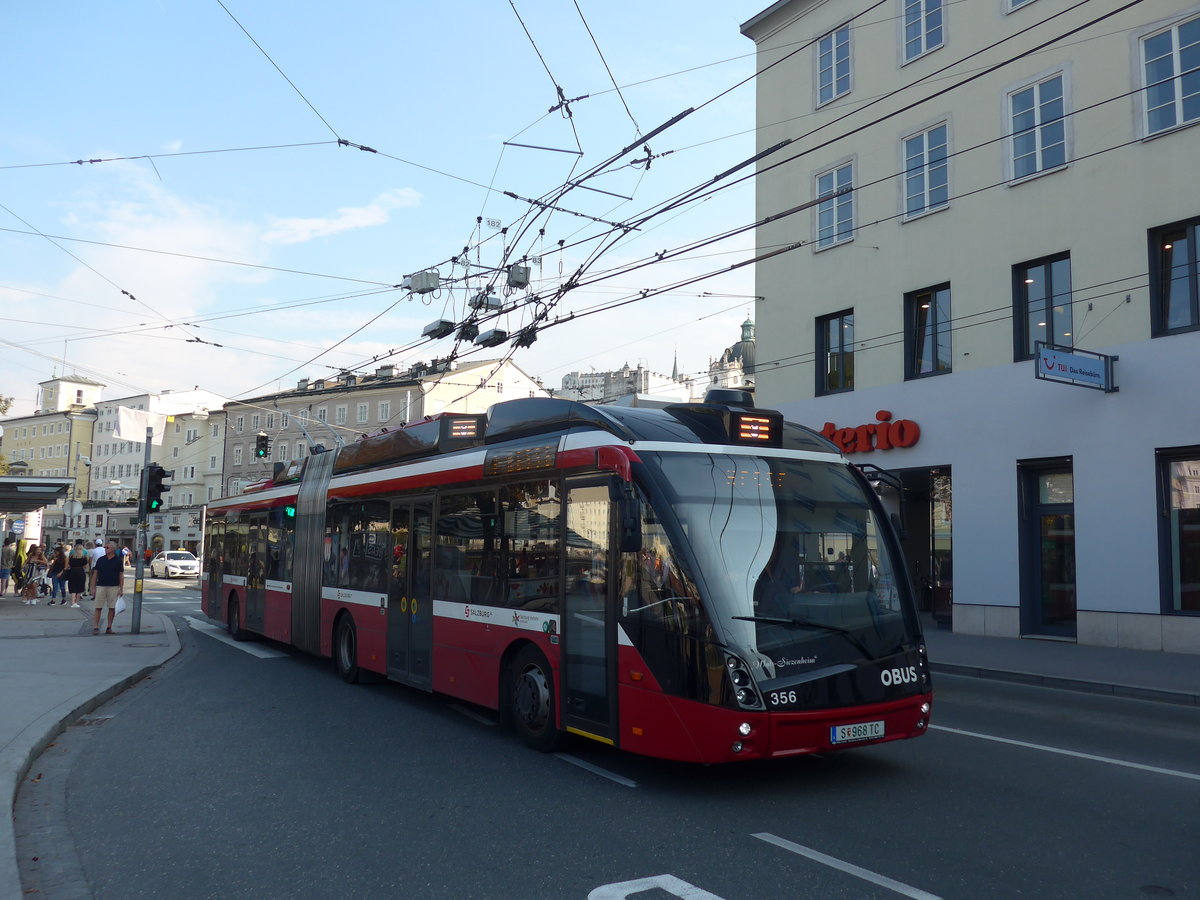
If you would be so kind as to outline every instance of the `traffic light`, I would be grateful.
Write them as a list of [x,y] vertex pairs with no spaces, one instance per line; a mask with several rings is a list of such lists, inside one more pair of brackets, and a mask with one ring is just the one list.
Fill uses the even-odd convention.
[[260,432],[256,435],[254,453],[255,457],[259,459],[265,459],[269,456],[270,450],[270,439],[265,432]]
[[163,505],[162,495],[169,490],[170,485],[164,485],[164,480],[173,476],[175,472],[166,470],[158,464],[151,464],[148,469],[147,476],[147,511],[155,512],[161,509]]

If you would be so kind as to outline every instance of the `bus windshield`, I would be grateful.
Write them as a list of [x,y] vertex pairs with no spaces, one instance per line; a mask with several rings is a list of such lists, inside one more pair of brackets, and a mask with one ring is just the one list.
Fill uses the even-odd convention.
[[919,631],[906,584],[901,583],[865,485],[844,464],[761,456],[664,452],[655,456],[668,502],[678,522],[681,538],[692,550],[711,620],[728,645],[742,652],[770,678],[800,675],[805,671],[887,657],[905,648]]

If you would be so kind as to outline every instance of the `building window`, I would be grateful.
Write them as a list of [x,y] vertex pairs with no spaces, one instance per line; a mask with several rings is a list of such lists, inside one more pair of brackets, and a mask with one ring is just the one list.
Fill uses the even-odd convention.
[[823,105],[838,97],[848,94],[851,90],[850,25],[846,24],[822,37],[818,44],[818,105]]
[[266,417],[266,428],[273,430],[274,426],[275,417],[274,413],[269,413]]
[[907,137],[903,141],[905,172],[905,217],[914,217],[933,210],[948,207],[948,164],[947,160],[948,124],[942,123],[921,133]]
[[1200,614],[1200,446],[1181,450],[1159,451],[1160,483],[1163,487],[1160,539],[1162,550],[1162,582],[1164,593],[1163,612],[1168,613],[1187,613]]
[[335,408],[335,424],[340,425],[345,425],[347,421],[347,405],[340,405]]
[[217,467],[217,455],[211,455],[209,459],[209,469],[214,471]]
[[251,418],[251,428],[256,431],[260,428],[260,415],[253,415]]
[[327,423],[327,408],[322,407],[318,409],[316,415],[317,421],[323,423]]
[[238,416],[235,420],[235,432],[239,434],[243,432],[244,424],[244,416]]
[[950,284],[908,293],[905,297],[905,328],[906,367],[905,378],[910,379],[947,373],[952,370],[951,303]]
[[1010,94],[1009,105],[1011,132],[1012,173],[1014,179],[1021,179],[1066,165],[1066,135],[1064,77],[1061,72]]
[[368,422],[369,414],[369,403],[358,403],[356,409],[356,420],[357,424],[364,424]]
[[816,186],[818,199],[827,197],[816,206],[817,228],[817,248],[821,249],[851,240],[853,236],[853,163],[849,163],[817,175]]
[[941,0],[904,0],[904,60],[908,62],[943,45],[943,13]]
[[233,465],[238,466],[242,465],[242,453],[243,449],[240,445],[233,448]]
[[1034,1],[1032,0],[1008,0],[1008,12],[1009,12],[1028,5]]
[[1197,228],[1199,219],[1150,231],[1150,254],[1152,333],[1156,336],[1184,332],[1200,328],[1200,281],[1198,277]]
[[1146,134],[1155,134],[1185,124],[1200,120],[1200,16],[1143,39],[1141,43],[1145,84]]
[[1069,253],[1014,266],[1014,324],[1015,360],[1032,359],[1035,354],[1037,341],[1067,347],[1073,346],[1071,273]]
[[386,422],[391,418],[390,407],[390,401],[379,401],[378,406],[378,420],[381,422]]
[[817,383],[817,394],[828,394],[853,390],[854,317],[852,309],[817,319],[817,357],[819,364]]
[[289,414],[285,412],[281,414],[281,421],[280,425],[281,429],[286,429],[289,425]]

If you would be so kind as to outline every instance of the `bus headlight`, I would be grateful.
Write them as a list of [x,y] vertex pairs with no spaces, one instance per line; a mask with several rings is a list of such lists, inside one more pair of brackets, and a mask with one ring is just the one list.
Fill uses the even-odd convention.
[[749,736],[752,730],[751,724],[747,722],[742,722],[738,727],[738,733],[744,737]]

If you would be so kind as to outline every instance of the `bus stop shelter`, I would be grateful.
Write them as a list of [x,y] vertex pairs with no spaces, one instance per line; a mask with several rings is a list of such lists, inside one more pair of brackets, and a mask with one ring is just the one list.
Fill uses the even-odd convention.
[[17,475],[2,475],[0,479],[0,517],[10,518],[52,505],[68,495],[76,481],[71,477],[40,477]]

